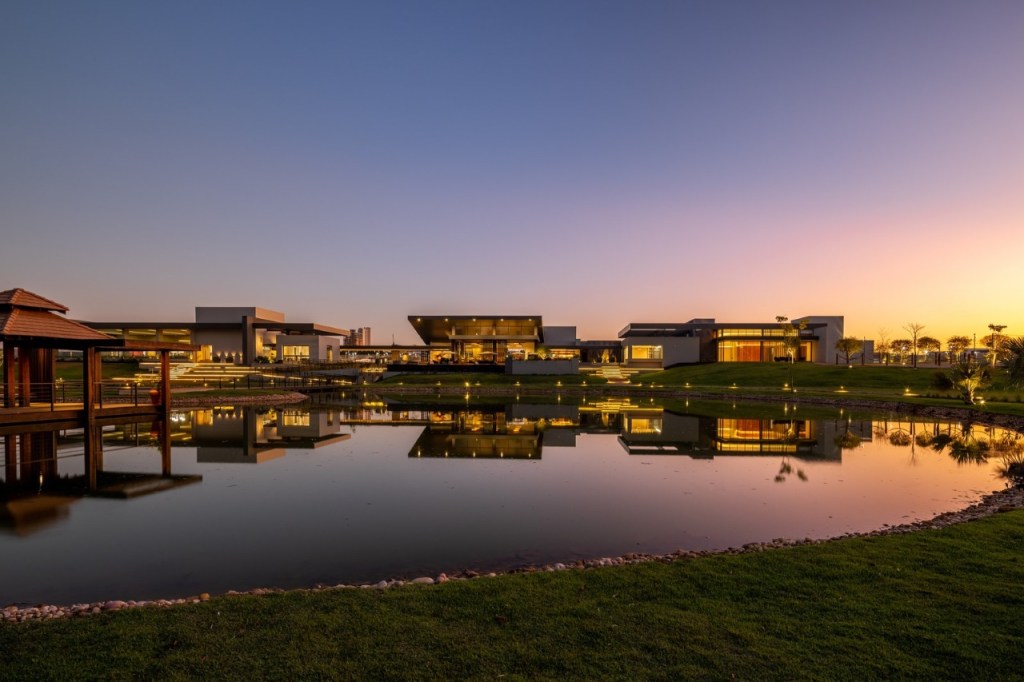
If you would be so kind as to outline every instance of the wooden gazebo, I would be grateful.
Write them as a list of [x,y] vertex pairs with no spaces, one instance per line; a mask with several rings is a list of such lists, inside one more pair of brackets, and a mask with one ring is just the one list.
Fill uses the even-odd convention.
[[195,350],[190,346],[116,339],[65,317],[68,308],[56,302],[23,289],[18,288],[0,292],[0,341],[3,345],[3,408],[29,408],[33,401],[53,403],[57,349],[81,351],[83,355],[83,404],[86,420],[95,417],[102,379],[101,351],[132,350],[159,351],[160,358],[159,400],[150,407],[153,412],[169,413],[170,405],[169,355],[172,350]]

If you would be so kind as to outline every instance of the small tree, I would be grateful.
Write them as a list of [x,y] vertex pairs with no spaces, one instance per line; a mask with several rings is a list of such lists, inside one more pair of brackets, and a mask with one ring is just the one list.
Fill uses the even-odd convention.
[[807,326],[807,321],[801,321],[795,325],[785,316],[776,316],[776,321],[779,323],[783,333],[783,346],[790,363],[794,363],[797,356],[798,356],[801,342],[800,334]]
[[845,354],[845,360],[846,364],[850,364],[850,355],[861,351],[863,348],[863,344],[862,340],[855,337],[845,337],[840,339],[836,343],[836,350]]
[[912,321],[903,327],[911,336],[910,340],[912,353],[912,361],[913,367],[917,368],[918,344],[920,333],[926,326]]
[[928,336],[921,336],[917,341],[918,348],[926,353],[930,352],[934,352],[936,365],[940,363],[939,351],[941,350],[941,342],[936,338]]
[[957,336],[952,336],[947,339],[947,349],[949,353],[951,364],[954,359],[959,359],[962,353],[970,346],[971,340],[966,336],[959,335]]
[[895,339],[890,342],[890,353],[896,356],[897,361],[902,364],[909,353],[912,346],[912,341],[909,339]]
[[998,360],[998,355],[1000,351],[1001,339],[1000,334],[1008,325],[990,324],[988,326],[992,333],[983,338],[983,343],[991,349],[991,355],[990,364],[995,367]]
[[876,353],[884,360],[884,364],[888,366],[890,358],[891,346],[891,342],[888,337],[888,331],[884,329],[880,329],[878,332],[875,348]]
[[951,367],[947,375],[962,400],[968,405],[974,405],[976,401],[976,394],[978,390],[988,383],[988,369],[984,364],[977,361],[971,355],[951,363]]

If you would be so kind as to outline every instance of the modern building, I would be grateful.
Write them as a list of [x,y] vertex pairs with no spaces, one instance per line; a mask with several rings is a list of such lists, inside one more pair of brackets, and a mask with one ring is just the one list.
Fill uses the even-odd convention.
[[720,323],[711,318],[695,319],[685,323],[631,323],[619,332],[624,364],[635,367],[664,368],[684,364],[723,362],[760,362],[789,361],[823,363],[834,362],[836,355],[835,344],[843,335],[844,318],[840,316],[808,316],[793,320],[789,327],[779,322],[744,323]]
[[348,346],[371,346],[372,344],[370,327],[362,327],[357,329],[350,329],[345,345]]
[[446,364],[477,363],[503,364],[506,357],[525,359],[537,355],[538,349],[544,341],[544,329],[541,316],[499,316],[481,315],[419,316],[413,315],[408,320],[429,350],[429,362]]
[[114,338],[136,341],[153,341],[199,347],[198,351],[183,350],[175,355],[180,359],[189,359],[199,362],[218,362],[249,365],[259,362],[331,362],[349,334],[347,330],[316,323],[286,321],[285,313],[253,306],[249,307],[195,307],[195,322],[82,322],[87,326]]

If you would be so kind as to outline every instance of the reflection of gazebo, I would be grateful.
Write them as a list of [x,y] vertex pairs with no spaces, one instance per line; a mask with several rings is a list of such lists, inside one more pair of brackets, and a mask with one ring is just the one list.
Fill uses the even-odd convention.
[[[20,535],[29,534],[67,516],[70,504],[76,499],[84,496],[126,499],[160,492],[203,480],[199,475],[173,475],[171,469],[171,444],[169,423],[166,418],[153,419],[152,415],[137,415],[133,417],[118,417],[117,424],[136,433],[135,447],[139,447],[138,436],[140,424],[151,437],[155,437],[160,456],[160,472],[110,471],[104,464],[104,447],[105,420],[88,421],[84,426],[79,422],[56,422],[40,425],[0,426],[0,435],[3,439],[5,460],[4,477],[0,483],[0,533],[8,530]],[[66,451],[61,455],[59,441],[67,442],[78,437],[82,439],[84,461],[81,473],[60,469],[60,461],[70,458]],[[68,436],[80,428],[82,434]]]
[[[161,353],[161,374],[158,404],[161,411],[169,411],[169,352],[181,348],[181,344],[167,344],[116,339],[64,317],[69,308],[51,300],[19,288],[0,292],[0,341],[3,345],[3,408],[30,408],[33,402],[46,402],[53,406],[57,349],[81,351],[83,355],[83,385],[82,402],[87,420],[95,417],[102,381],[101,352],[105,350],[155,350]],[[156,411],[151,404],[148,412]]]

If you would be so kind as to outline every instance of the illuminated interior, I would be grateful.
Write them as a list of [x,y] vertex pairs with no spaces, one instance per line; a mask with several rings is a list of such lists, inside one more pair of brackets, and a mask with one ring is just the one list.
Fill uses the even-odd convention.
[[540,342],[541,318],[537,316],[521,317],[410,316],[409,321],[423,340],[430,346],[429,361],[433,363],[504,363],[507,357],[525,359],[537,353],[537,349]]
[[310,347],[303,345],[296,345],[292,346],[282,345],[280,349],[282,359],[286,362],[296,362],[309,361],[310,355]]
[[725,452],[767,452],[794,453],[804,449],[816,440],[812,430],[812,422],[803,420],[781,421],[766,419],[734,419],[724,418],[717,421],[717,430],[716,449]]
[[[770,362],[789,358],[783,341],[737,340],[719,341],[718,345],[717,358],[718,362]],[[799,362],[813,361],[812,350],[814,344],[810,341],[801,341],[795,360]]]
[[663,359],[663,346],[659,345],[634,345],[630,347],[630,358],[636,360],[659,360]]

